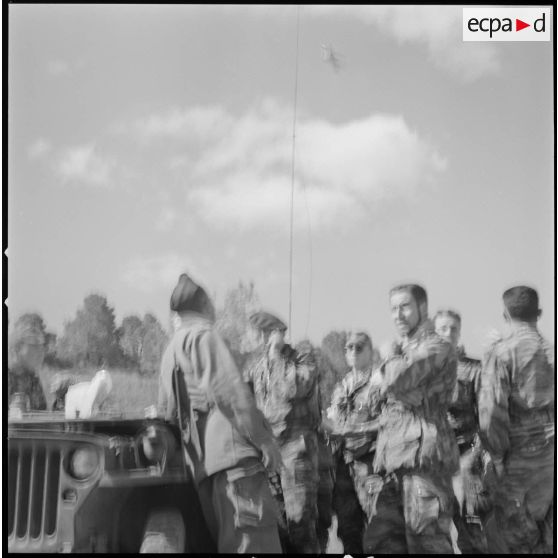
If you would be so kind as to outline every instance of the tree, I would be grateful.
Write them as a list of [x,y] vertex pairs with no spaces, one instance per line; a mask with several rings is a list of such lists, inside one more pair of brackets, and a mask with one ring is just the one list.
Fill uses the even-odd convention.
[[231,351],[239,363],[245,360],[246,355],[256,348],[250,333],[251,329],[249,322],[249,316],[260,308],[260,302],[252,281],[246,286],[241,280],[237,287],[229,290],[226,294],[223,307],[217,311],[215,325],[217,330],[225,340]]
[[52,337],[56,337],[53,333],[47,332],[45,323],[41,315],[37,313],[25,313],[18,317],[13,324],[9,331],[8,340],[8,345],[9,351],[12,357],[15,357],[15,347],[22,337],[27,332],[34,332],[35,334],[42,335],[48,352],[49,344]]
[[345,375],[348,370],[345,358],[345,345],[347,337],[347,332],[332,331],[323,338],[321,345],[321,349],[323,356],[328,362],[334,370],[337,380],[339,380]]
[[65,323],[63,334],[58,343],[57,352],[58,356],[80,366],[87,365],[98,366],[119,364],[122,359],[122,352],[119,345],[115,322],[114,309],[108,305],[106,297],[99,294],[91,294],[86,297],[82,307],[78,310],[74,319]]
[[155,374],[159,372],[162,355],[168,342],[168,336],[155,316],[148,312],[144,317],[141,327],[141,351],[139,357],[139,365],[141,374]]
[[126,360],[133,365],[139,365],[140,360],[143,348],[143,335],[144,337],[143,321],[136,315],[131,315],[123,318],[122,323],[118,331],[119,343]]

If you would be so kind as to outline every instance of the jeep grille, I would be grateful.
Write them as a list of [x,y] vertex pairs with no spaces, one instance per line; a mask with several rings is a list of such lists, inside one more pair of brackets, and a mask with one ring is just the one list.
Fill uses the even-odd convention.
[[44,443],[27,443],[21,441],[10,443],[9,452],[8,475],[8,537],[39,539],[43,536],[51,536],[56,533],[61,459],[60,449]]

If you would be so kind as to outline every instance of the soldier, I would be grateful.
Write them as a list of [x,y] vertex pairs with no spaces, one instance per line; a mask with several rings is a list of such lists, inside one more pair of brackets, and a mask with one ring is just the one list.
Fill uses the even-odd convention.
[[447,413],[455,387],[457,362],[453,347],[434,332],[432,323],[428,318],[427,295],[421,286],[412,284],[395,287],[390,292],[391,316],[402,340],[392,345],[390,353],[381,367],[383,374],[383,390],[386,400],[381,411],[374,470],[386,477],[379,490],[372,516],[371,532],[376,534],[369,547],[371,552],[424,553],[453,553],[450,531],[453,514],[453,500],[452,477],[458,471],[459,454],[454,434],[448,421]]
[[44,333],[38,325],[27,320],[19,319],[14,325],[11,340],[11,361],[8,371],[8,401],[10,405],[18,405],[19,411],[42,410],[47,409],[45,394],[39,378],[37,374],[42,366],[46,351]]
[[[267,480],[266,470],[275,471],[282,465],[279,450],[270,430],[223,341],[213,328],[214,310],[206,292],[187,275],[182,273],[171,297],[170,308],[176,314],[174,335],[162,358],[159,394],[159,404],[168,419],[175,418],[178,409],[191,405],[187,436],[195,449],[189,456],[195,476],[204,516],[220,553],[276,553],[281,551],[277,526],[278,514]],[[176,366],[184,377],[187,394],[179,390],[179,400],[174,396],[177,391]]]
[[[348,335],[345,350],[346,360],[350,367],[350,371],[334,389],[331,406],[328,410],[328,417],[333,423],[332,433],[342,436],[344,461],[348,465],[357,497],[364,514],[363,519],[372,520],[375,503],[374,495],[378,493],[376,487],[382,483],[381,476],[373,472],[373,464],[378,422],[382,399],[381,393],[382,377],[378,370],[373,372],[373,348],[369,335],[363,332],[355,332]],[[371,536],[376,537],[376,533],[368,533],[366,522],[361,520],[354,528],[359,528],[362,551],[366,552],[370,550],[368,541]]]
[[[319,479],[317,493],[317,512],[318,514],[316,528],[319,547],[322,554],[326,553],[329,540],[329,530],[332,524],[333,512],[333,494],[335,478],[334,461],[332,450],[329,439],[326,433],[320,428],[317,433],[318,451],[318,473]],[[316,366],[316,374],[318,378],[318,402],[321,416],[323,396],[321,385],[321,378],[323,371],[319,365],[319,359],[314,348],[307,339],[298,343],[295,348],[300,357],[304,359],[314,359]]]
[[510,328],[509,336],[494,343],[484,356],[478,405],[481,437],[484,445],[490,453],[495,466],[498,482],[494,499],[494,511],[487,524],[489,552],[494,553],[551,553],[553,549],[553,516],[555,429],[554,419],[555,375],[553,349],[537,330],[537,321],[541,313],[537,292],[530,287],[519,286],[506,290],[503,295],[504,317]]
[[262,342],[260,349],[245,366],[245,380],[252,386],[257,404],[269,422],[280,447],[284,466],[281,472],[281,479],[289,541],[289,552],[316,554],[320,552],[316,527],[318,516],[317,505],[318,477],[318,447],[317,432],[321,419],[319,407],[318,381],[315,362],[308,354],[300,355],[289,345],[285,343],[286,325],[277,317],[267,312],[257,312],[250,317],[250,324],[259,331]]
[[459,534],[458,545],[462,553],[487,553],[487,544],[484,525],[486,517],[490,509],[490,502],[486,480],[492,473],[488,454],[482,448],[478,434],[478,419],[476,394],[481,371],[481,361],[466,356],[464,348],[459,343],[461,332],[461,316],[453,310],[444,309],[437,312],[434,318],[435,332],[450,343],[456,351],[458,359],[457,374],[457,381],[449,410],[449,421],[455,433],[460,453],[460,473],[453,484],[459,501],[459,508],[454,519]]

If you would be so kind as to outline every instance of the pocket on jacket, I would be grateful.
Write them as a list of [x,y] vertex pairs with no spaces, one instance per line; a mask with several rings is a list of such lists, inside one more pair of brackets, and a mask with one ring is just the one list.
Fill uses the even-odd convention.
[[227,495],[234,508],[234,522],[236,528],[257,527],[259,526],[264,527],[276,525],[279,514],[276,503],[273,499],[265,473],[257,473],[252,475],[227,481]]
[[405,478],[405,514],[407,522],[412,532],[416,534],[420,534],[437,524],[442,506],[438,492],[428,481],[419,477],[412,476]]

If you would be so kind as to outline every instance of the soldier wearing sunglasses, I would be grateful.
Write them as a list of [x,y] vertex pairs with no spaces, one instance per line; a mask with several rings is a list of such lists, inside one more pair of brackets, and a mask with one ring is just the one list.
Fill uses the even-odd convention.
[[[351,370],[334,389],[331,405],[328,410],[328,419],[331,429],[330,434],[341,438],[343,458],[349,469],[353,486],[346,490],[346,505],[340,497],[341,509],[336,511],[340,516],[351,515],[355,520],[355,529],[359,530],[359,545],[367,553],[370,522],[375,504],[375,487],[382,484],[382,477],[373,471],[373,464],[379,413],[382,400],[381,391],[382,377],[378,370],[374,371],[374,356],[371,338],[366,332],[354,332],[349,334],[345,347],[345,359]],[[360,514],[354,512],[352,503],[353,487],[360,504]]]
[[459,454],[455,437],[447,416],[456,382],[457,359],[452,345],[436,334],[428,317],[427,293],[420,285],[410,284],[397,286],[390,291],[391,313],[399,338],[381,367],[383,374],[383,393],[386,399],[381,412],[374,467],[374,471],[384,476],[384,484],[379,488],[370,531],[375,535],[365,552],[392,553],[454,553],[449,529],[452,524],[454,497],[451,478],[459,471]]

